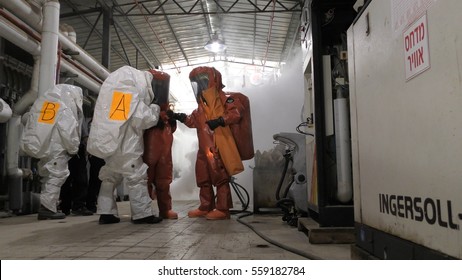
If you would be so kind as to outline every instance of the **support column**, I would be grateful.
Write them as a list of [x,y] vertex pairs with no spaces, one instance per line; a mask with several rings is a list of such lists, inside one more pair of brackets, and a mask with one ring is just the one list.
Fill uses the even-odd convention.
[[112,10],[105,8],[104,7],[103,14],[103,28],[102,49],[102,65],[109,69],[110,64],[111,48],[111,31],[110,29],[113,24],[112,11]]

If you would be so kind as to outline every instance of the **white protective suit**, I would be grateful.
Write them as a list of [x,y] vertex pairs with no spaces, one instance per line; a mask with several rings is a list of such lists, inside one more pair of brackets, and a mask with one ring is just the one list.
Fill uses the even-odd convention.
[[107,215],[118,215],[118,211],[114,193],[115,188],[124,180],[130,200],[132,219],[137,220],[154,215],[151,205],[152,201],[148,193],[147,185],[147,165],[143,163],[142,156],[144,150],[143,131],[157,124],[160,110],[159,106],[154,104],[149,105],[154,98],[154,94],[151,84],[153,77],[148,71],[141,71],[128,66],[123,66],[110,74],[101,87],[95,107],[91,128],[87,144],[87,151],[91,154],[105,160],[105,165],[100,169],[99,177],[102,182],[98,198],[98,214]]
[[81,88],[72,85],[64,84],[58,84],[53,87],[35,101],[30,110],[20,143],[21,149],[30,156],[40,159],[38,163],[38,169],[42,184],[40,199],[42,206],[53,212],[57,212],[57,205],[61,187],[69,175],[68,162],[71,157],[78,152],[80,142],[81,126],[83,120],[82,101],[83,97]]

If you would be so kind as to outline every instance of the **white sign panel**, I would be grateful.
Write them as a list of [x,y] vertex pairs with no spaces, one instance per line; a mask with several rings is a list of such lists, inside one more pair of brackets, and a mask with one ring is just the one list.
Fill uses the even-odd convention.
[[404,48],[404,57],[406,81],[412,78],[426,70],[430,67],[429,45],[428,38],[428,30],[427,17],[425,13],[424,15],[404,30],[403,36]]

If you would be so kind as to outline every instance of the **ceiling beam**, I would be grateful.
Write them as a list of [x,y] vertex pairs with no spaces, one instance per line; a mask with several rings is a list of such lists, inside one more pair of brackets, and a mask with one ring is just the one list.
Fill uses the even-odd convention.
[[[79,11],[79,10],[72,2],[65,0],[64,1],[74,12],[78,13]],[[89,26],[93,26],[91,22],[86,18],[84,14],[79,14],[79,17]],[[124,59],[124,58],[122,54],[120,54],[120,52],[112,46],[111,47],[112,51],[114,51],[123,61]],[[94,31],[98,37],[102,40],[103,36],[98,30],[94,30]]]
[[[220,8],[215,11],[204,11],[194,12],[192,11],[201,0],[196,0],[193,6],[189,9],[183,6],[175,0],[165,0],[161,3],[154,1],[138,1],[138,4],[143,4],[148,3],[154,5],[151,11],[146,10],[147,13],[140,13],[135,11],[136,4],[130,3],[120,5],[117,7],[124,7],[125,12],[121,12],[120,14],[114,14],[114,16],[147,16],[145,15],[154,16],[163,16],[186,15],[201,15],[206,14],[210,15],[221,14],[250,14],[269,13],[273,13],[273,10],[270,5],[274,0],[266,0],[267,4],[262,7],[261,3],[266,1],[260,0],[236,0],[233,4],[228,7],[223,7],[223,3],[219,4],[219,0],[210,0],[213,2]],[[275,1],[276,5],[274,12],[279,13],[290,13],[303,10],[301,1],[289,1],[294,2],[291,7],[287,7],[279,1]],[[160,8],[168,2],[173,2],[178,8],[178,10],[171,12],[167,12]],[[250,3],[254,9],[243,10],[235,7],[238,2],[243,2]]]

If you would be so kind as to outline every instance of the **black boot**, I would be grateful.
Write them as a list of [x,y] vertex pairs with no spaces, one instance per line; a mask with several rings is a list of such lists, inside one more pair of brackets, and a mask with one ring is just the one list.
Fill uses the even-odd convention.
[[151,215],[153,216],[150,216],[139,219],[133,220],[132,218],[132,223],[137,224],[153,224],[160,223],[162,220],[162,218]]
[[79,216],[88,216],[93,215],[93,212],[89,210],[84,206],[81,207],[77,209],[73,209],[71,213],[74,215]]
[[54,212],[50,210],[43,206],[40,206],[38,213],[37,219],[39,220],[56,219],[63,219],[67,216],[63,213],[57,212]]
[[115,215],[109,214],[101,214],[99,220],[99,224],[111,224],[118,223],[120,222],[120,218],[116,217]]

